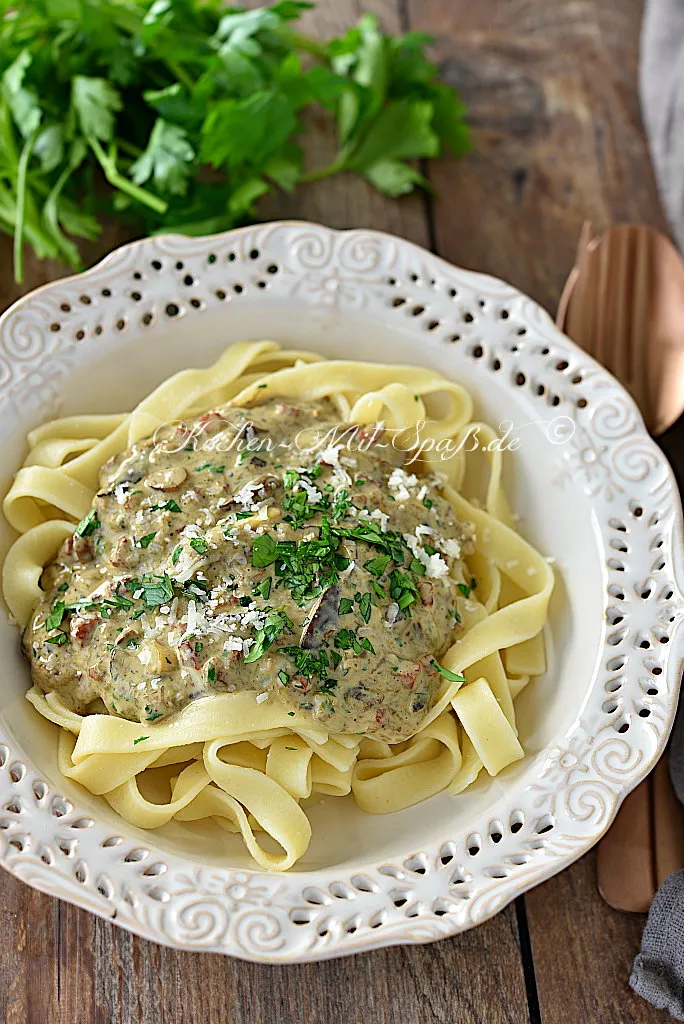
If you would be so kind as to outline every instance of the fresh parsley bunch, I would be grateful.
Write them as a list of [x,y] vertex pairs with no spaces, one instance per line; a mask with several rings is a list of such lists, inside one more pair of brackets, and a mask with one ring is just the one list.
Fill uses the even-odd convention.
[[[22,280],[22,243],[27,241],[40,257],[58,258],[78,269],[82,263],[74,238],[95,239],[101,228],[98,217],[104,212],[126,218],[146,233],[172,231],[193,235],[217,232],[253,218],[256,203],[264,194],[347,170],[360,173],[386,194],[398,196],[426,183],[411,161],[438,155],[444,143],[459,155],[469,145],[462,107],[454,90],[436,81],[436,68],[423,53],[429,37],[414,32],[393,39],[379,31],[376,18],[367,14],[343,36],[323,42],[298,34],[296,22],[309,3],[285,0],[254,10],[225,7],[221,0],[37,0],[17,5],[15,0],[0,0],[0,228],[14,236],[15,278]],[[304,172],[298,138],[304,130],[303,116],[310,107],[324,107],[336,124],[338,150],[332,164]]]

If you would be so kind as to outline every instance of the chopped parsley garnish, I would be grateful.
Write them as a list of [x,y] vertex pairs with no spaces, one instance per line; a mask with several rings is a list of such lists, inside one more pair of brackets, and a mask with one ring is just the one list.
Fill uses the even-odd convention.
[[433,659],[430,663],[436,671],[447,680],[451,682],[458,682],[465,683],[465,677],[446,668]]
[[413,557],[410,562],[408,567],[409,571],[417,575],[425,575],[426,569],[422,562],[417,558]]
[[283,486],[288,490],[292,488],[299,479],[299,473],[293,469],[287,469],[283,474]]
[[171,559],[173,565],[176,565],[180,558],[182,553],[182,545],[178,545],[173,552]]
[[152,506],[151,511],[169,511],[177,513],[181,513],[181,509],[175,500],[171,499],[166,501]]
[[471,591],[471,587],[467,585],[462,583],[458,583],[457,588],[462,595],[467,599],[470,595]]
[[206,539],[198,537],[193,537],[190,541],[190,545],[196,552],[200,554],[204,554],[207,550],[208,545]]
[[353,630],[343,629],[336,634],[334,641],[334,647],[344,650],[351,649],[357,655],[361,654],[364,649],[375,655],[375,651],[369,639],[365,637],[358,638],[356,634]]
[[293,717],[295,716],[295,712],[294,711],[290,711],[286,713],[289,715],[287,716]]
[[87,537],[93,534],[95,530],[99,528],[101,524],[98,518],[96,509],[91,509],[83,519],[79,522],[74,531],[78,536]]
[[164,575],[140,579],[134,578],[125,584],[127,590],[134,594],[142,590],[141,596],[146,608],[153,608],[166,603],[173,599],[174,594],[172,581],[165,573]]
[[392,559],[389,555],[381,555],[383,556],[378,556],[364,563],[364,567],[368,572],[377,577],[381,577],[386,570]]
[[316,651],[303,649],[295,645],[280,647],[280,652],[289,658],[294,664],[296,668],[296,673],[310,679],[315,677],[323,680],[327,678],[329,664],[327,651],[323,649]]
[[162,712],[151,712],[146,716],[146,720],[150,722],[154,721],[159,718],[164,716]]
[[337,521],[345,517],[351,504],[348,498],[348,493],[346,489],[342,489],[335,499],[331,513],[333,521]]
[[241,521],[252,517],[255,514],[249,510],[244,510],[236,513],[235,516],[236,520]]
[[207,671],[207,678],[208,682],[212,683],[216,681],[216,667],[213,665],[209,665]]
[[300,527],[302,523],[311,518],[319,512],[325,512],[329,504],[329,500],[326,498],[312,504],[308,499],[307,493],[302,490],[287,496],[282,500],[282,508],[290,514],[284,517],[284,521],[296,528]]
[[371,615],[371,601],[372,601],[370,593],[365,593],[361,598],[361,599],[358,603],[359,611],[365,623],[368,623]]
[[406,610],[411,604],[415,602],[418,596],[417,588],[410,576],[395,569],[390,576],[390,595],[394,601],[398,604],[400,610]]
[[183,593],[204,602],[208,599],[208,594],[209,586],[206,581],[198,578],[194,578],[185,582],[183,586]]
[[293,623],[282,611],[273,611],[268,613],[263,627],[255,632],[255,640],[244,659],[245,663],[252,663],[256,661],[266,652],[285,630],[293,629]]
[[58,592],[66,592],[68,589],[69,584],[66,582],[64,582],[57,588]]
[[199,466],[195,467],[195,471],[198,472],[205,470],[211,469],[213,463],[207,462]]
[[281,669],[278,673],[278,678],[281,683],[286,687],[289,683],[291,678],[285,670]]
[[46,619],[45,628],[49,631],[57,629],[61,624],[66,613],[64,600],[56,601]]
[[267,532],[256,538],[252,550],[252,566],[262,568],[274,563],[278,555],[278,546],[273,538]]
[[376,580],[372,580],[371,585],[376,596],[380,599],[387,599],[387,592]]
[[201,653],[203,649],[203,643],[198,641],[194,643],[194,652],[197,653]]
[[427,509],[431,509],[434,505],[434,501],[426,495],[423,499],[423,504]]
[[133,740],[133,745],[137,745],[139,743],[149,739],[149,736],[141,736]]
[[260,582],[255,588],[254,593],[259,595],[265,600],[269,599],[272,582],[270,575]]
[[343,615],[348,614],[353,611],[353,607],[354,601],[348,598],[343,598],[340,600],[338,612],[340,616]]
[[138,546],[142,548],[147,548],[156,535],[156,531],[148,534],[140,538],[137,542]]
[[63,645],[67,643],[68,639],[67,634],[63,632],[60,632],[55,635],[47,638],[47,642],[51,644]]

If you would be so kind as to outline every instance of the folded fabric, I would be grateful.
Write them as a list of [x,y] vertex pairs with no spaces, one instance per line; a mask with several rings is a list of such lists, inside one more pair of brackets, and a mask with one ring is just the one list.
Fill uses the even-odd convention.
[[630,983],[633,989],[657,1008],[668,1010],[673,1018],[684,1021],[684,868],[668,876],[658,891],[650,909],[642,941],[642,952],[635,958]]

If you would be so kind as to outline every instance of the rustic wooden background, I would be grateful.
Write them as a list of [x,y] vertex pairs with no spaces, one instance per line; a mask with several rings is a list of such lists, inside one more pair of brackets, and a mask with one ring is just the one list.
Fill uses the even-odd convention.
[[[611,911],[597,895],[592,853],[482,926],[460,937],[425,947],[398,948],[321,964],[287,967],[254,966],[214,955],[180,953],[146,942],[86,913],[30,889],[0,872],[0,1018],[9,1024],[275,1024],[505,1024],[644,1024],[667,1019],[633,994],[627,983],[644,919]],[[382,198],[359,180],[341,178],[313,185],[269,209],[268,216],[301,217],[340,227],[362,226],[394,232],[437,251],[450,261],[505,277],[553,311],[572,260],[581,222],[588,216],[599,229],[611,221],[640,220],[666,230],[654,186],[636,96],[637,51],[642,4],[640,0],[322,0],[307,19],[315,32],[342,31],[365,10],[377,11],[388,30],[420,29],[433,34],[445,79],[460,89],[470,111],[475,151],[461,163],[446,159],[429,168],[439,198],[416,196],[397,202]],[[63,273],[63,267],[28,262],[27,289]],[[2,244],[1,304],[14,298],[9,245]],[[322,126],[312,138],[312,156],[320,163],[330,143]]]

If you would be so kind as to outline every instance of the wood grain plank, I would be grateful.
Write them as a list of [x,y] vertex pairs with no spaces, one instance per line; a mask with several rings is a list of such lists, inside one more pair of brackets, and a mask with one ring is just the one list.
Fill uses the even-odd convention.
[[12,879],[3,870],[0,874],[0,933],[4,942],[0,960],[0,1018],[8,1024],[30,1024],[34,1021],[57,1019],[58,966],[55,951],[58,938],[59,905],[57,901],[32,890],[19,881]]
[[138,939],[110,924],[69,907],[68,914],[76,924],[69,930],[79,949],[92,945],[94,957],[86,1001],[76,991],[77,978],[73,963],[63,986],[63,1020],[69,1024],[110,1024],[224,1024],[229,1015],[232,1024],[290,1024],[297,1020],[311,1024],[370,1024],[524,1024],[528,1017],[518,946],[516,916],[512,907],[494,920],[458,938],[429,946],[403,947],[318,964],[265,967],[219,956],[179,952]]
[[484,4],[467,0],[407,0],[411,26],[436,36],[436,54],[446,80],[461,90],[473,129],[473,152],[462,162],[445,159],[430,166],[430,178],[441,196],[434,205],[435,236],[441,255],[453,262],[504,277],[553,311],[572,261],[582,221],[588,216],[599,230],[610,221],[641,220],[667,232],[657,197],[640,120],[636,92],[637,52],[642,0],[608,4],[598,0],[576,0],[572,3],[551,3],[546,0],[498,0]]
[[634,993],[628,983],[634,956],[639,951],[645,916],[640,914],[625,914],[614,911],[599,898],[596,887],[595,855],[592,851],[569,869],[528,893],[526,899],[543,1024],[575,1024],[580,1021],[604,1024],[663,1024],[664,1015]]

